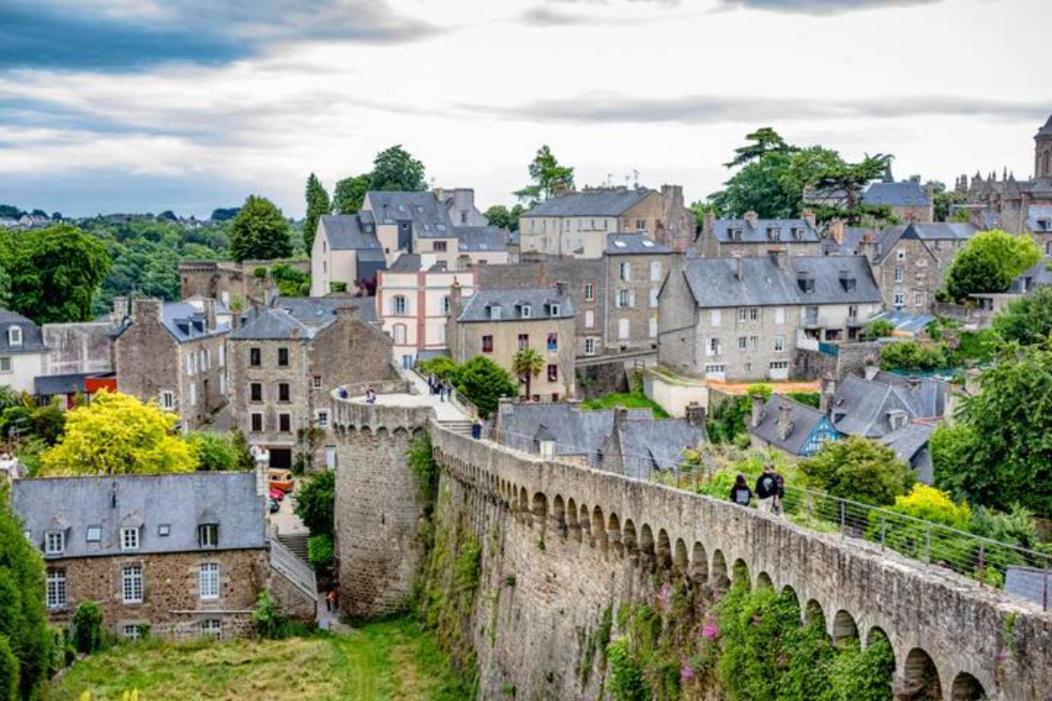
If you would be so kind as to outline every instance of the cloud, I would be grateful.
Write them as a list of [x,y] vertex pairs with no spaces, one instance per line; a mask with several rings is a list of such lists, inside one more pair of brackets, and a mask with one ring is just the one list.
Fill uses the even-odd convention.
[[100,12],[90,13],[73,0],[0,0],[0,69],[23,68],[128,71],[169,62],[219,64],[257,54],[273,43],[295,41],[331,41],[368,44],[399,44],[423,39],[442,31],[438,26],[396,12],[383,0],[321,0],[308,4],[287,0],[261,0],[252,4],[230,0],[167,0],[157,3],[141,0],[108,0]]
[[661,123],[707,124],[780,120],[880,118],[926,116],[984,116],[1011,120],[1038,119],[1047,113],[1049,101],[1019,102],[936,96],[871,98],[853,100],[808,100],[793,98],[773,98],[726,96],[688,96],[665,98],[634,98],[605,93],[589,93],[568,98],[542,99],[510,106],[462,104],[461,108],[508,119],[584,124]]
[[943,0],[720,0],[722,9],[742,8],[763,10],[786,13],[794,13],[816,15],[832,15],[874,8],[898,8],[909,6],[938,3]]

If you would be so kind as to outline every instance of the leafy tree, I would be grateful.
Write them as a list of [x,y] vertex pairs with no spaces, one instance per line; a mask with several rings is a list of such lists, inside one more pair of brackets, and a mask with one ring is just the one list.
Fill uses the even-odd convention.
[[897,458],[892,449],[866,438],[853,436],[842,440],[827,442],[817,454],[800,462],[799,467],[809,484],[833,496],[879,506],[894,504],[895,497],[905,494],[912,485],[915,478],[909,467]]
[[311,535],[307,541],[308,561],[316,570],[322,570],[329,567],[333,563],[334,557],[334,542],[332,536],[328,534]]
[[230,441],[237,456],[237,465],[235,469],[246,471],[254,469],[255,465],[255,461],[243,432],[239,429],[235,429],[230,432]]
[[878,179],[888,168],[893,156],[881,154],[871,156],[867,154],[861,162],[857,163],[840,162],[825,170],[814,180],[814,186],[820,191],[843,193],[844,205],[829,213],[829,216],[838,216],[853,224],[859,224],[867,214],[879,219],[889,219],[890,213],[879,208],[863,206],[862,201],[863,192],[870,183]]
[[233,435],[202,431],[190,433],[186,439],[193,451],[196,461],[196,470],[201,471],[232,471],[242,469],[242,455]]
[[541,201],[549,199],[562,189],[574,189],[574,168],[560,164],[548,145],[543,145],[537,152],[528,169],[532,183],[515,193],[518,198],[531,206]]
[[[51,637],[48,630],[44,606],[45,592],[45,579],[43,562],[36,548],[24,537],[20,523],[11,510],[5,490],[0,489],[0,697],[7,701],[13,696],[5,695],[13,684],[18,691],[13,698],[27,701],[37,698],[48,673],[51,654]],[[12,670],[12,655],[17,663]]]
[[196,462],[195,452],[190,443],[173,433],[178,417],[173,413],[163,411],[154,403],[145,404],[134,397],[118,393],[101,392],[96,394],[90,404],[74,409],[68,413],[65,434],[58,444],[44,452],[41,458],[44,475],[61,475],[189,472],[194,469]]
[[933,191],[933,212],[934,220],[938,222],[946,222],[949,218],[952,205],[967,202],[967,194],[963,192],[958,192],[955,190],[948,190],[945,184],[940,181],[930,181],[926,185],[932,185]]
[[490,225],[511,231],[518,231],[519,225],[519,218],[524,209],[523,204],[516,204],[510,209],[503,205],[493,205],[486,210],[485,215]]
[[456,368],[456,363],[450,358],[446,356],[436,356],[419,364],[418,368],[422,375],[434,375],[439,378],[444,379]]
[[16,206],[6,204],[0,204],[0,217],[5,218],[10,218],[19,219],[25,212]]
[[365,194],[369,190],[372,177],[370,173],[342,179],[336,183],[333,196],[332,209],[334,214],[347,215],[356,213],[362,206]]
[[278,207],[264,197],[252,195],[248,197],[232,224],[230,235],[232,256],[239,262],[248,259],[267,260],[291,256],[293,250],[290,238],[289,224]]
[[1052,351],[1030,346],[1018,354],[1008,353],[1001,356],[996,364],[985,370],[979,378],[980,390],[975,395],[964,398],[955,416],[956,423],[940,425],[933,434],[930,442],[937,486],[976,504],[1005,510],[1017,503],[1043,517],[1052,516]]
[[780,135],[772,127],[763,127],[745,136],[750,143],[735,149],[735,158],[723,165],[728,168],[733,168],[744,165],[759,159],[771,152],[786,153],[797,150],[795,147],[788,145]]
[[1006,291],[1014,278],[1036,263],[1041,257],[1040,250],[1029,235],[1013,235],[997,229],[976,234],[956,256],[947,271],[944,284],[946,296],[958,302],[966,302],[973,293],[998,293]]
[[422,191],[426,189],[425,172],[424,165],[399,145],[395,145],[379,153],[374,161],[374,167],[370,177],[369,190],[380,191]]
[[331,209],[330,197],[324,187],[312,171],[308,179],[305,190],[306,206],[306,216],[303,228],[303,236],[305,249],[309,254],[311,250],[316,231],[319,218],[329,213]]
[[528,400],[532,395],[531,392],[532,378],[538,375],[544,369],[545,363],[544,358],[533,348],[526,347],[518,350],[514,356],[512,362],[512,371],[521,381],[525,383],[525,396]]
[[307,527],[312,535],[332,535],[334,527],[335,489],[335,472],[327,470],[315,474],[301,487],[296,498],[295,512]]
[[85,601],[78,605],[73,618],[71,630],[72,642],[78,653],[90,654],[102,649],[104,645],[103,630],[103,617],[101,607],[95,601]]
[[971,510],[967,503],[956,504],[948,494],[934,487],[923,484],[915,484],[909,494],[896,497],[894,505],[890,507],[891,511],[905,514],[914,518],[947,526],[960,530],[967,530],[972,519]]
[[281,296],[296,297],[309,296],[310,286],[310,275],[307,273],[283,263],[279,263],[271,268],[270,274],[276,283]]
[[233,220],[237,215],[240,210],[239,206],[230,208],[215,208],[211,214],[210,219],[215,222],[220,222]]
[[710,441],[715,444],[726,443],[731,444],[742,440],[742,436],[747,436],[747,422],[751,412],[750,399],[746,397],[729,397],[716,405],[708,419],[706,427],[707,435]]
[[928,371],[946,367],[949,362],[943,345],[932,343],[920,343],[913,341],[903,341],[884,345],[881,349],[881,368],[885,370],[913,370]]
[[14,240],[6,266],[10,289],[10,304],[13,309],[39,323],[81,321],[91,319],[93,297],[110,270],[111,260],[104,246],[97,239],[70,225],[59,224],[43,229],[35,229],[23,233]]
[[880,338],[889,337],[894,333],[895,325],[886,319],[878,319],[871,322],[864,327],[863,332],[866,338],[875,340]]
[[491,360],[483,356],[476,356],[449,373],[449,378],[459,392],[463,393],[478,409],[484,419],[496,411],[499,397],[515,397],[519,392],[509,373]]
[[1022,345],[1032,345],[1047,342],[1052,334],[1052,288],[1042,287],[1031,294],[1014,301],[993,317],[992,327],[1005,341],[1018,343]]

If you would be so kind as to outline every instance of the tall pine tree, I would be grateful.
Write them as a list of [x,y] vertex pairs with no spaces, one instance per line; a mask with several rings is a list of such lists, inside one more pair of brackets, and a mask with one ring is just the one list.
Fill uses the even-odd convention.
[[321,216],[329,213],[331,209],[330,197],[324,187],[314,173],[311,173],[307,181],[305,193],[306,203],[306,217],[304,226],[303,235],[306,252],[310,254],[317,227],[318,221]]

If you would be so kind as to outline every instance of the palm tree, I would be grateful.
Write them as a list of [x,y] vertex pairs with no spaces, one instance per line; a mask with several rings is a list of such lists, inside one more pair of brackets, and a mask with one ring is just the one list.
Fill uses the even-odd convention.
[[528,401],[531,396],[531,384],[532,378],[540,373],[544,366],[544,359],[537,351],[529,347],[525,347],[517,351],[513,359],[512,365],[512,369],[515,374],[520,380],[525,382],[525,395]]

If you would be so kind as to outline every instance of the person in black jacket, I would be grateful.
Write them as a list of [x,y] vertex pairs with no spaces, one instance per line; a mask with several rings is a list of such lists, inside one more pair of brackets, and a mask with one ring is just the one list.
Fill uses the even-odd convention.
[[738,474],[734,485],[730,494],[730,499],[733,503],[744,506],[748,506],[753,495],[747,484],[744,474]]
[[759,501],[759,510],[769,513],[775,513],[780,511],[781,499],[784,493],[784,480],[775,472],[773,464],[767,463],[764,467],[763,472],[758,479],[756,485],[756,495]]

